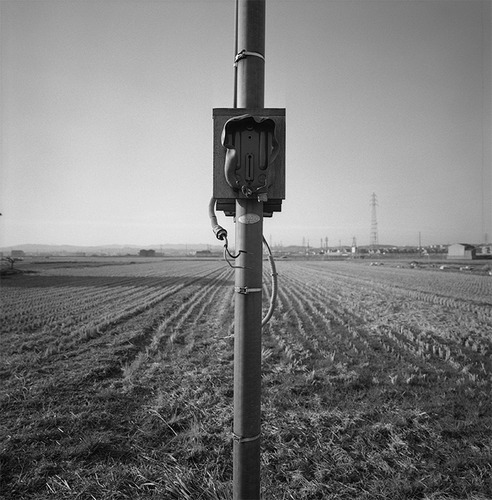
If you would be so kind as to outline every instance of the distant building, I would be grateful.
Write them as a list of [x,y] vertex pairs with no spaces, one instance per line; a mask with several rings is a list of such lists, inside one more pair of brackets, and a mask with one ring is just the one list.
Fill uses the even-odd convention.
[[144,257],[155,257],[156,255],[156,251],[152,249],[147,249],[149,250],[143,249],[139,251],[139,256]]
[[219,252],[208,250],[199,250],[201,251],[196,251],[195,254],[196,257],[219,257],[222,255],[221,252]]
[[492,259],[492,244],[484,244],[476,247],[476,258],[479,259]]
[[25,257],[25,252],[21,250],[11,250],[11,257],[14,258],[21,258]]
[[457,243],[449,246],[448,249],[447,259],[462,259],[470,260],[476,258],[476,248],[474,245],[463,243]]

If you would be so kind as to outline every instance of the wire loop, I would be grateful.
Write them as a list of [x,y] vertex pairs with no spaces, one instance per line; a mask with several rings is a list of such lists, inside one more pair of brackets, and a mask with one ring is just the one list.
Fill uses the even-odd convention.
[[234,269],[243,269],[246,267],[242,266],[233,266],[227,257],[228,254],[230,258],[235,259],[239,257],[241,253],[247,253],[246,251],[240,250],[239,251],[236,256],[234,255],[229,251],[228,246],[228,241],[227,237],[225,237],[224,252],[224,258],[230,267]]
[[[218,224],[215,209],[216,200],[212,197],[209,204],[209,217],[210,217],[213,230],[217,238],[224,241],[224,259],[231,268],[236,269],[249,269],[245,266],[236,266],[231,263],[229,259],[237,259],[241,253],[246,253],[248,252],[241,250],[235,255],[230,252],[228,246],[227,231]],[[274,311],[277,297],[278,283],[278,274],[276,270],[274,258],[270,248],[264,236],[263,237],[263,243],[267,250],[271,270],[272,286],[269,308],[265,316],[262,321],[262,328],[266,325],[272,316]],[[239,293],[249,293],[257,290],[245,287],[240,287],[236,291]]]

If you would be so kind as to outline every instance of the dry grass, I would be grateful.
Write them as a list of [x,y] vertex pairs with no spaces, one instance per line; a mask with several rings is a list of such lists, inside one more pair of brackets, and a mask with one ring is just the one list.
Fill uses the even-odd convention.
[[[59,270],[12,278],[1,294],[20,305],[23,297],[41,306],[51,297],[53,324],[73,325],[53,332],[36,313],[9,311],[10,322],[1,337],[1,397],[0,498],[11,499],[230,499],[232,474],[232,346],[231,272],[220,263],[193,263],[193,272],[183,264],[157,268],[154,264],[83,268]],[[481,315],[424,298],[402,299],[409,290],[429,295],[414,282],[391,281],[387,270],[322,263],[323,268],[301,263],[283,263],[279,268],[282,282],[279,307],[264,335],[263,358],[262,494],[264,499],[373,499],[484,500],[492,497],[492,461],[491,330],[488,299],[484,297]],[[73,293],[100,296],[129,286],[135,295],[134,305],[128,292],[129,310],[117,322],[106,324],[96,335],[76,336],[73,342],[62,341],[59,337],[83,326],[69,311],[58,315],[56,303],[65,304],[76,273],[81,280],[85,272],[94,277]],[[147,307],[139,303],[146,287],[157,292],[158,282],[174,287],[180,274],[186,276],[171,294]],[[102,321],[97,315],[103,308],[94,308],[91,320]],[[467,330],[462,340],[454,329]],[[193,273],[208,279],[189,280]],[[37,294],[44,278],[49,285]],[[17,327],[12,318],[23,318]]]

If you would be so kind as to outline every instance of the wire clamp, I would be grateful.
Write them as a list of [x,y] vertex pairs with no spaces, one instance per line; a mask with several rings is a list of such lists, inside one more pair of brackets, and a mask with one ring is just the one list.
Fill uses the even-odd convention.
[[248,51],[244,49],[238,53],[235,58],[233,66],[237,68],[237,64],[240,60],[250,56],[258,57],[264,61],[265,61],[265,58],[261,53],[252,51]]
[[256,436],[250,437],[242,437],[232,432],[232,436],[234,440],[235,441],[239,443],[243,443],[256,441],[256,440],[260,439],[261,435],[262,434],[257,434]]
[[263,291],[262,290],[262,288],[250,288],[246,286],[240,287],[240,286],[234,288],[235,292],[246,295],[250,293],[259,292]]

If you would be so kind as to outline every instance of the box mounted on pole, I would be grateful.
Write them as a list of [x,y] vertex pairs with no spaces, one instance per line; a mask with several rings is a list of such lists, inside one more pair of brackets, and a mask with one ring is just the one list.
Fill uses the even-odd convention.
[[255,199],[263,202],[263,216],[272,216],[273,212],[281,211],[282,200],[285,199],[285,109],[270,108],[264,109],[229,108],[218,108],[213,110],[214,128],[214,159],[213,196],[217,202],[216,208],[228,215],[235,215],[236,199]]

